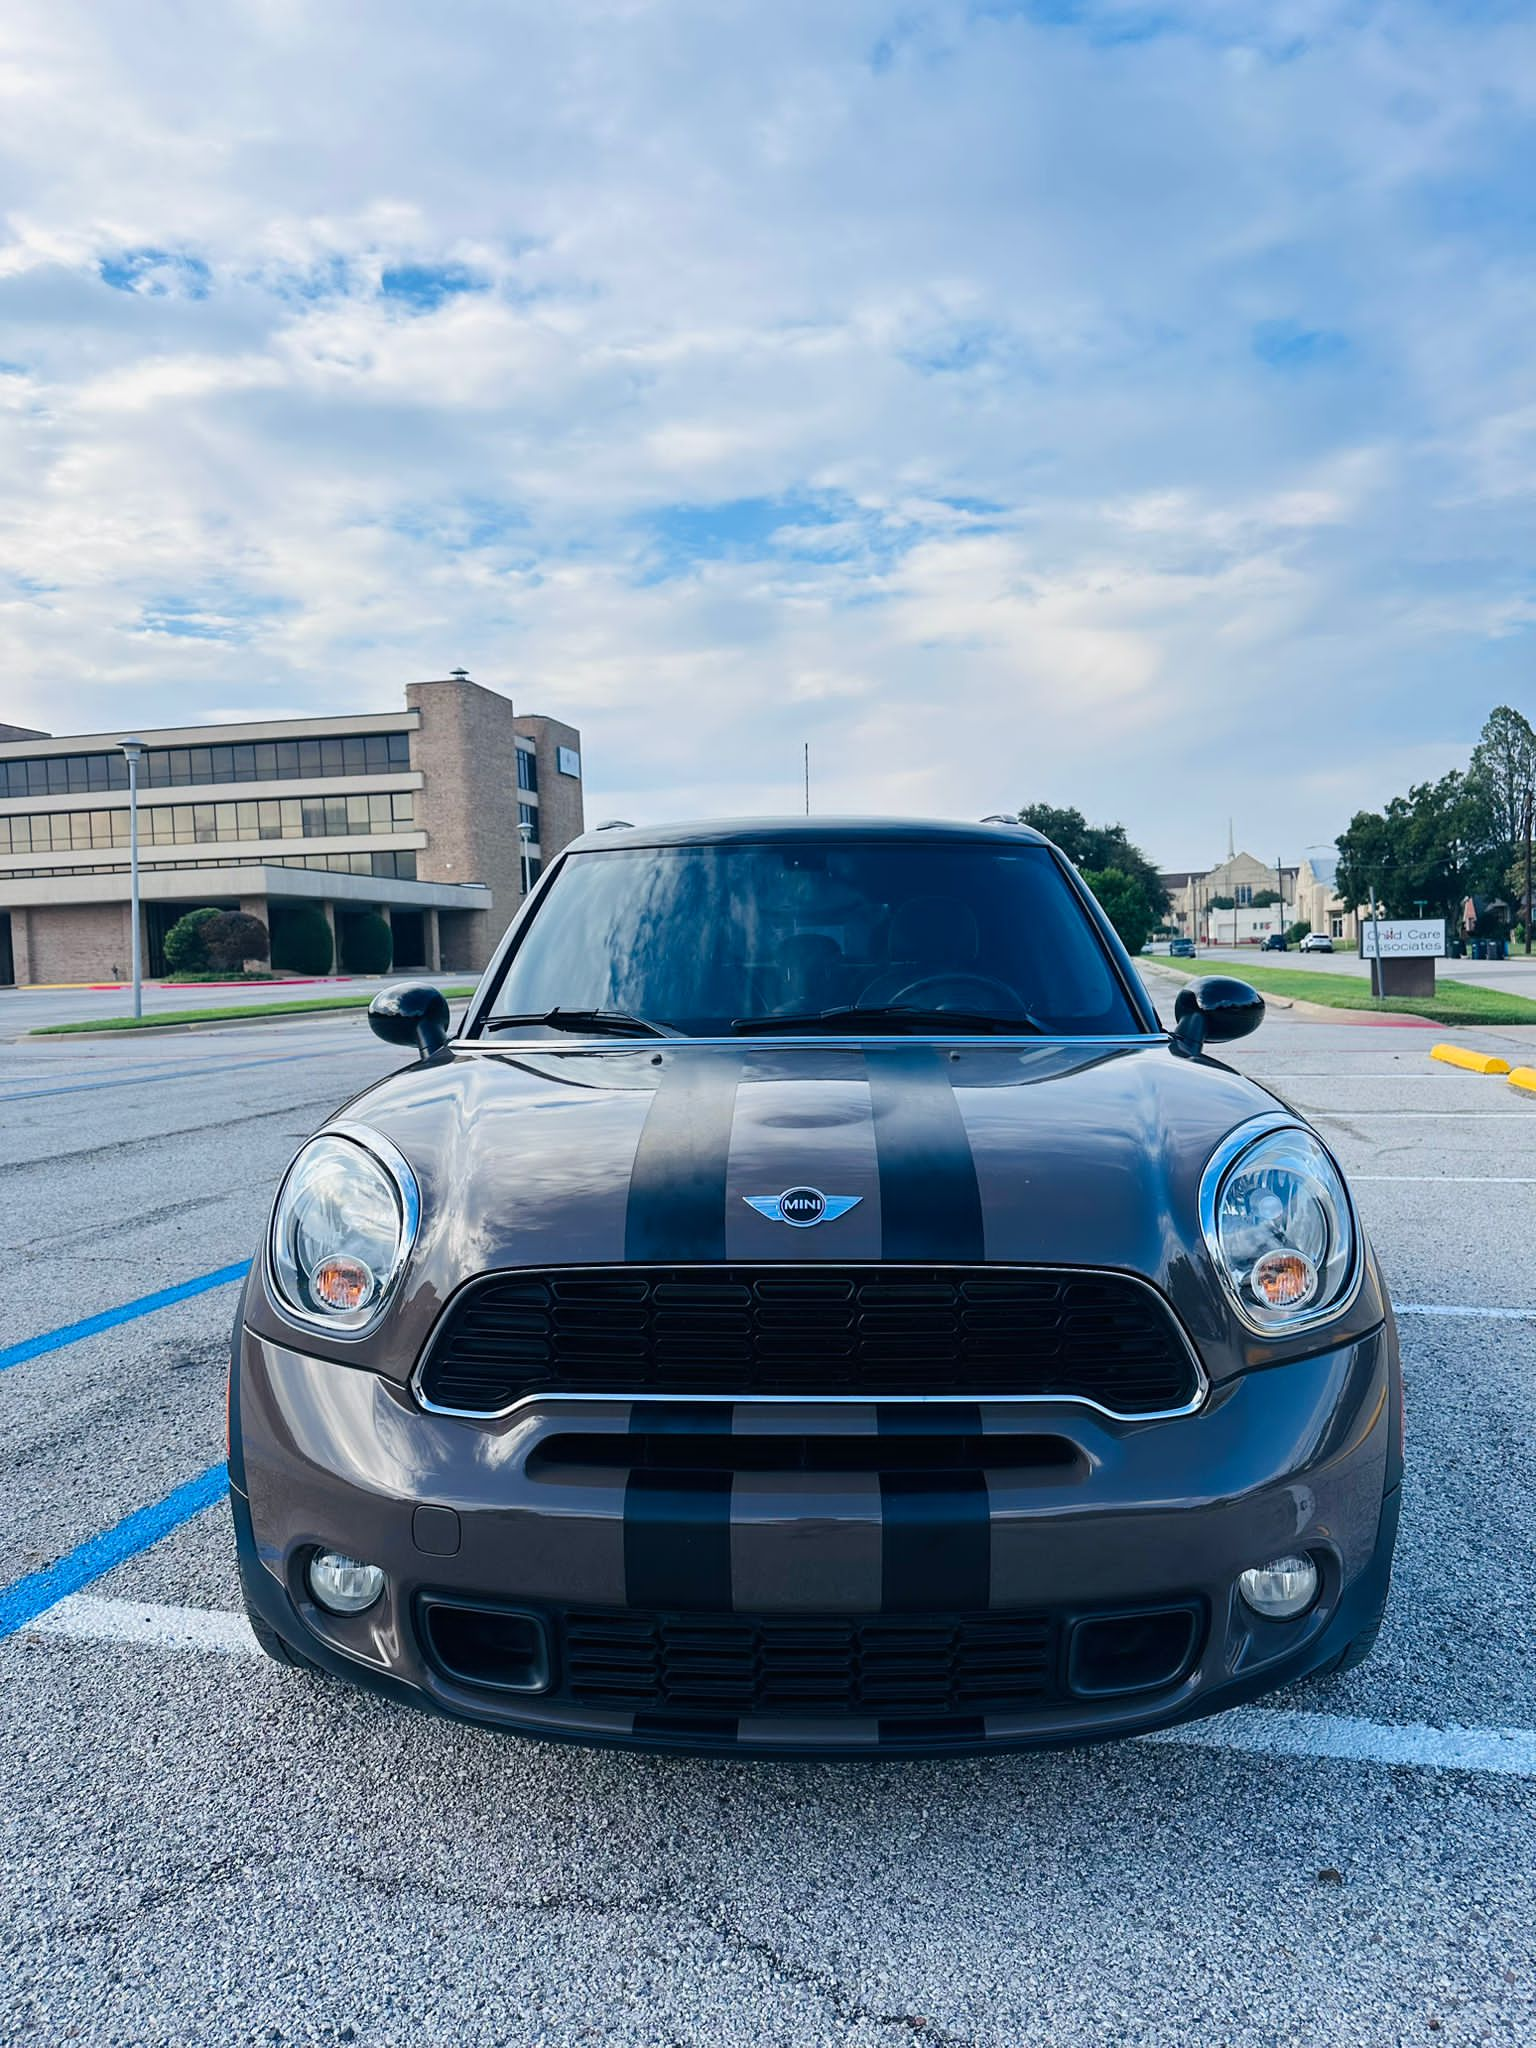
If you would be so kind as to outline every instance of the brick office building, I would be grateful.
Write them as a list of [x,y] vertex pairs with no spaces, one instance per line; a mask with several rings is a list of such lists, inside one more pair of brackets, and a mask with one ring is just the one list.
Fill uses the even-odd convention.
[[[473,972],[484,963],[540,867],[583,829],[580,735],[557,719],[517,714],[510,699],[459,674],[408,685],[402,711],[138,731],[145,747],[139,771],[139,838],[145,972],[162,973],[164,934],[185,911],[205,905],[246,909],[267,924],[280,958],[283,919],[299,903],[317,906],[332,926],[343,958],[348,918],[368,910],[392,924],[395,967]],[[0,724],[0,982],[32,984],[124,979],[131,958],[127,768],[116,733],[62,737]]]

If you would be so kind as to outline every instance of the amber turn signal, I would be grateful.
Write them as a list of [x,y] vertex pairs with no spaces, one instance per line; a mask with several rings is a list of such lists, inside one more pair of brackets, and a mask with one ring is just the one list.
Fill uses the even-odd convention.
[[374,1290],[374,1276],[367,1266],[353,1256],[334,1254],[320,1261],[310,1275],[309,1286],[315,1298],[329,1307],[341,1311],[352,1311],[364,1307]]
[[1267,1253],[1255,1264],[1249,1281],[1256,1296],[1270,1308],[1286,1308],[1300,1306],[1310,1299],[1317,1286],[1317,1271],[1311,1260],[1303,1252],[1284,1247]]

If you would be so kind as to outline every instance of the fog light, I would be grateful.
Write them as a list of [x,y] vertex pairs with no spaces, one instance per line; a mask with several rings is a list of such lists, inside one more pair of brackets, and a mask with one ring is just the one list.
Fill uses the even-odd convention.
[[1311,1606],[1318,1593],[1319,1574],[1316,1566],[1308,1556],[1292,1554],[1278,1558],[1262,1567],[1245,1570],[1237,1581],[1243,1598],[1258,1613],[1268,1619],[1287,1620],[1298,1617]]
[[329,1551],[320,1551],[310,1560],[307,1574],[311,1593],[320,1606],[339,1616],[361,1613],[378,1599],[384,1588],[385,1576],[381,1568]]

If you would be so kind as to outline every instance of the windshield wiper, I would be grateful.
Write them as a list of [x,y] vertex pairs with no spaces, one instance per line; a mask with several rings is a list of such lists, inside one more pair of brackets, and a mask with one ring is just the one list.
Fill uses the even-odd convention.
[[598,1009],[571,1009],[555,1008],[543,1013],[499,1016],[489,1019],[484,1029],[491,1032],[519,1027],[544,1026],[557,1030],[591,1034],[636,1037],[667,1037],[676,1035],[663,1027],[621,1011]]
[[965,1033],[1008,1035],[1048,1035],[1048,1027],[1025,1011],[1007,1019],[989,1013],[933,1009],[893,1004],[865,1006],[841,1006],[814,1012],[780,1014],[734,1019],[730,1029],[737,1034],[755,1034],[852,1030],[885,1026],[902,1030],[942,1033],[952,1030]]

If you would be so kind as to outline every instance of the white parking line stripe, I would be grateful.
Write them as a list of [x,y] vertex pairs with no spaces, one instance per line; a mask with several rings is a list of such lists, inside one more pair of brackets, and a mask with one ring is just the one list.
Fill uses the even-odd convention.
[[[1293,1710],[1250,1707],[1232,1710],[1208,1720],[1185,1724],[1140,1738],[1148,1742],[1199,1746],[1256,1755],[1340,1760],[1536,1777],[1536,1729],[1377,1723],[1363,1718]],[[18,1640],[41,1634],[79,1641],[113,1643],[237,1656],[261,1654],[243,1616],[235,1613],[75,1594],[29,1623]]]
[[1440,1304],[1407,1304],[1393,1303],[1394,1311],[1400,1317],[1406,1315],[1455,1319],[1536,1320],[1536,1307],[1468,1306]]
[[1446,1183],[1506,1186],[1511,1185],[1536,1185],[1536,1176],[1446,1175],[1418,1174],[1366,1174],[1351,1172],[1347,1177],[1351,1184],[1360,1182],[1395,1183]]
[[244,1616],[232,1612],[108,1598],[79,1593],[70,1595],[26,1624],[23,1633],[55,1635],[84,1640],[117,1642],[239,1656],[261,1654]]
[[1354,1717],[1281,1709],[1241,1708],[1204,1722],[1189,1723],[1142,1738],[1150,1742],[1183,1743],[1261,1755],[1335,1759],[1431,1769],[1450,1769],[1536,1777],[1536,1730],[1513,1728],[1384,1724]]
[[1475,1111],[1462,1109],[1366,1111],[1330,1110],[1312,1108],[1307,1114],[1320,1119],[1360,1121],[1369,1120],[1419,1120],[1452,1119],[1460,1121],[1473,1120],[1522,1120],[1536,1112],[1528,1110],[1498,1112],[1494,1111]]

